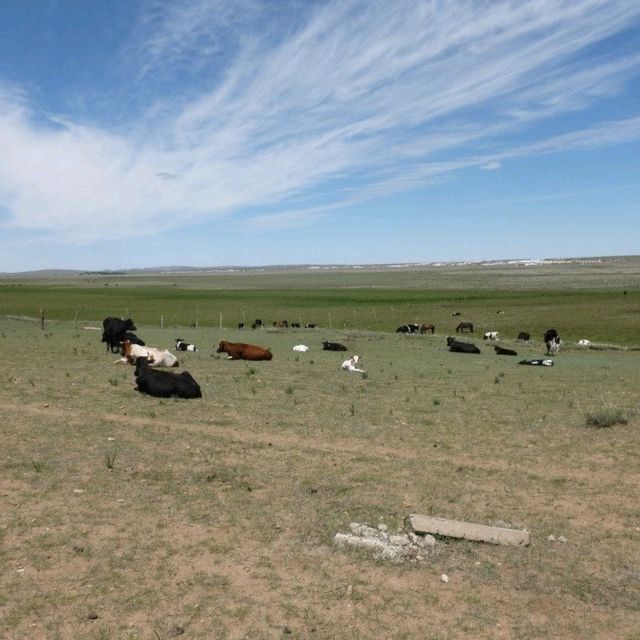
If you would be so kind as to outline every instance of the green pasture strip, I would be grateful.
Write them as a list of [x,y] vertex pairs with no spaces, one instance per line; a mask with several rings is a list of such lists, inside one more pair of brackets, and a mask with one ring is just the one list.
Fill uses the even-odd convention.
[[640,292],[584,289],[548,290],[427,289],[346,288],[296,289],[198,289],[169,286],[87,287],[23,283],[19,286],[0,285],[0,315],[39,318],[41,308],[47,320],[98,323],[106,316],[132,317],[138,325],[233,327],[242,321],[249,327],[256,318],[262,319],[267,327],[281,319],[302,324],[317,323],[322,330],[366,330],[392,332],[400,325],[409,322],[435,324],[437,334],[453,334],[459,321],[472,321],[475,326],[475,335],[485,331],[499,331],[503,339],[514,339],[520,331],[527,331],[536,341],[550,327],[556,328],[564,339],[574,342],[582,338],[605,344],[632,346],[640,344]]

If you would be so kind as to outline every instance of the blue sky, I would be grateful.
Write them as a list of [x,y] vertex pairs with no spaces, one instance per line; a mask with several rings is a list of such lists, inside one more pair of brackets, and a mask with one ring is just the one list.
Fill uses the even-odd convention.
[[251,265],[317,263],[371,263],[640,254],[640,3],[627,0],[429,1],[313,0],[4,0],[0,7],[0,271],[52,268],[108,269],[168,265]]

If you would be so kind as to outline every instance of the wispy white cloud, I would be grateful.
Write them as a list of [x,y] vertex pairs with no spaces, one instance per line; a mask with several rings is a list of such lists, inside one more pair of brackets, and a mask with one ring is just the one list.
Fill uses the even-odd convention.
[[[522,3],[337,1],[317,4],[291,3],[273,17],[273,3],[194,0],[190,2],[151,4],[129,50],[137,52],[138,83],[162,73],[184,91],[184,96],[170,102],[161,94],[149,102],[146,119],[112,131],[67,117],[48,120],[30,110],[24,96],[0,86],[0,204],[9,212],[5,224],[18,229],[45,230],[77,243],[120,237],[124,227],[128,234],[144,234],[261,206],[280,206],[279,214],[251,218],[253,229],[306,224],[320,215],[319,203],[342,204],[448,179],[467,169],[497,169],[513,157],[611,145],[640,138],[640,115],[627,113],[618,120],[603,119],[595,108],[612,95],[625,91],[626,83],[640,71],[640,55],[607,47],[606,40],[639,22],[640,5],[623,0],[537,1]],[[579,109],[591,113],[579,128],[557,134],[546,133],[540,125]],[[201,72],[191,77],[184,69],[191,64]],[[309,204],[306,212],[298,204],[303,194]],[[259,28],[271,17],[268,30]]]

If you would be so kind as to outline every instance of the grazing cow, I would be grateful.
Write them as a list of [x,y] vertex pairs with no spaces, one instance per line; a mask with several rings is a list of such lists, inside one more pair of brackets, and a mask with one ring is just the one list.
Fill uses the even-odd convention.
[[177,397],[189,399],[202,397],[201,388],[188,371],[184,371],[179,374],[150,368],[150,364],[147,358],[143,357],[136,358],[135,380],[137,385],[136,389],[141,393],[145,393],[155,397]]
[[196,345],[184,342],[183,338],[176,338],[176,343],[175,347],[177,351],[185,351],[196,352],[197,349]]
[[245,323],[243,322],[239,322],[238,325],[238,329],[240,330],[244,329],[245,325]]
[[516,351],[498,346],[496,345],[494,349],[497,355],[512,356],[516,356],[518,355]]
[[218,345],[217,353],[227,352],[229,360],[239,360],[237,359],[256,361],[271,360],[273,356],[270,350],[260,346],[243,343],[234,343],[223,340]]
[[419,331],[420,334],[424,334],[429,332],[433,335],[435,332],[435,326],[432,324],[422,324]]
[[519,364],[523,365],[544,366],[553,366],[555,362],[551,359],[526,359],[519,362]]
[[340,343],[328,341],[322,341],[322,349],[332,351],[347,351],[347,347]]
[[255,329],[263,327],[263,321],[260,319],[256,319],[252,325],[251,329]]
[[293,347],[293,350],[297,352],[305,352],[309,351],[309,347],[303,344],[300,344]]
[[344,361],[341,366],[342,369],[353,372],[364,372],[364,370],[357,368],[357,364],[359,360],[359,355],[355,355],[349,359]]
[[517,337],[518,340],[525,342],[529,342],[530,340],[530,334],[526,332],[520,332]]
[[499,335],[498,331],[490,331],[484,333],[483,338],[485,340],[497,340],[499,339]]
[[406,333],[404,334],[411,333],[418,333],[418,332],[420,328],[418,324],[413,323],[409,323],[396,328],[396,332]]
[[581,339],[578,341],[578,345],[586,347],[588,347],[591,345],[591,341],[587,339]]
[[548,329],[544,335],[544,340],[547,350],[547,355],[553,355],[558,353],[560,349],[560,339],[558,334],[555,329]]
[[503,310],[499,310],[495,313],[499,315],[504,314],[504,311]]
[[464,353],[479,354],[481,353],[480,349],[473,344],[464,342],[458,342],[455,338],[451,337],[447,337],[447,344],[449,348],[449,351],[453,352]]
[[460,316],[461,314],[461,312],[454,312],[450,315],[452,315],[452,317]]
[[456,329],[456,333],[459,333],[467,331],[472,332],[474,331],[473,323],[469,322],[462,322],[457,325]]
[[307,323],[309,324],[305,324],[305,328],[314,329],[318,327],[317,323]]
[[137,328],[131,318],[125,320],[114,317],[108,317],[103,320],[103,332],[101,341],[106,343],[106,350],[115,353],[119,352],[120,344],[124,339],[124,335],[128,332],[135,331]]
[[272,326],[278,328],[288,328],[289,326],[288,321],[284,320],[277,320],[272,323]]
[[162,350],[157,348],[137,345],[126,340],[121,343],[121,355],[124,356],[115,362],[118,363],[122,362],[134,365],[137,358],[142,357],[147,358],[149,366],[154,367],[179,367],[178,359],[166,349]]
[[301,327],[300,323],[296,322],[292,322],[290,326],[292,327],[290,328],[301,328]]

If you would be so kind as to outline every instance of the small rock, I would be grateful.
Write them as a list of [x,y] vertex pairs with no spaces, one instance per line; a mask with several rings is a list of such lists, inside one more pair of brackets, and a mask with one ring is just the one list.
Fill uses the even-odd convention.
[[547,537],[547,539],[549,542],[553,542],[557,540],[556,539],[555,535],[551,534]]
[[84,493],[84,490],[80,489],[73,489],[73,493],[77,494],[81,494]]
[[95,620],[99,618],[98,614],[94,612],[90,612],[87,616],[87,619],[91,620]]
[[423,537],[424,542],[424,546],[429,547],[435,547],[436,543],[436,540],[434,536],[430,534],[428,534]]
[[382,523],[378,524],[378,530],[383,532],[387,532],[388,530],[388,526],[385,524]]
[[443,573],[440,577],[441,582],[446,583],[450,582],[449,581],[449,578],[447,574]]
[[567,543],[567,541],[566,537],[562,536],[559,536],[558,539],[559,542],[562,543]]
[[185,633],[185,629],[184,628],[180,626],[176,626],[171,630],[169,631],[168,636],[171,637],[175,637],[181,635]]

